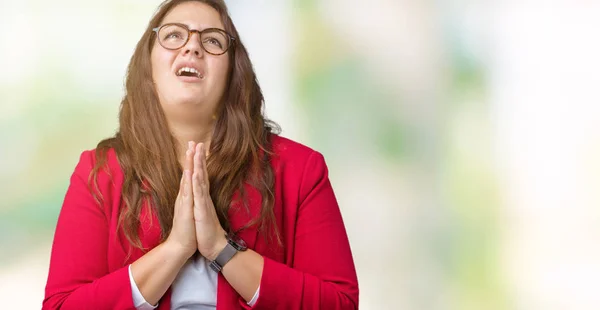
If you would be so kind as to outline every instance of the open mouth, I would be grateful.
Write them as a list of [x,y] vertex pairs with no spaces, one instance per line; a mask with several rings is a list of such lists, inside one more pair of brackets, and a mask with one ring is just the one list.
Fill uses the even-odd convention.
[[205,76],[196,69],[191,67],[183,67],[179,69],[176,74],[177,76],[188,77],[195,77],[201,79],[205,78],[203,77]]

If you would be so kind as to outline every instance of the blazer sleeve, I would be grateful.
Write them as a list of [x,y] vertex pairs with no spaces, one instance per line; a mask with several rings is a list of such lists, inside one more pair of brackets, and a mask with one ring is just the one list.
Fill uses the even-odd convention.
[[323,156],[319,153],[313,151],[306,163],[300,189],[300,203],[298,211],[293,253],[293,265],[289,266],[265,257],[264,267],[260,285],[260,295],[254,307],[248,309],[323,309],[329,310],[358,309],[358,282],[349,242],[339,208],[328,175],[328,171]]
[[[110,273],[108,268],[107,247],[109,232],[109,223],[103,207],[95,201],[88,186],[88,178],[93,166],[95,155],[95,151],[86,151],[81,154],[80,160],[72,176],[58,219],[52,247],[49,272],[42,309],[134,309],[127,265]],[[109,199],[107,191],[109,182],[98,183],[104,199]]]

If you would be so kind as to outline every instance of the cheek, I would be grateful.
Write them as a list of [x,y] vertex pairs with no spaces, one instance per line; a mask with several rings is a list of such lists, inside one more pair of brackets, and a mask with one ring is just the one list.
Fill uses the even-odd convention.
[[223,60],[225,61],[219,61],[216,65],[217,70],[218,74],[218,83],[222,85],[223,88],[226,85],[228,81],[227,80],[229,67],[229,63],[228,59]]
[[167,78],[170,71],[169,62],[172,56],[159,49],[152,51],[151,58],[152,73],[152,77],[155,83],[159,83],[163,80]]

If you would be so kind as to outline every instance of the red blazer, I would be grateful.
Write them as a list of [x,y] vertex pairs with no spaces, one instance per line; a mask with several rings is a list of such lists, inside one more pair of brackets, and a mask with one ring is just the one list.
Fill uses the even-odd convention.
[[[275,173],[275,217],[283,242],[283,249],[268,244],[254,226],[243,231],[239,235],[250,247],[264,257],[264,268],[260,284],[259,298],[253,307],[249,307],[220,273],[218,279],[217,310],[244,309],[358,309],[358,283],[350,247],[338,205],[328,177],[328,172],[323,156],[310,148],[278,136],[273,136],[274,157],[271,162]],[[117,231],[118,216],[122,203],[121,190],[123,183],[123,174],[114,151],[108,151],[108,169],[112,178],[105,172],[99,173],[98,186],[104,198],[101,208],[95,203],[88,186],[88,178],[95,161],[95,150],[83,152],[72,176],[58,220],[53,244],[43,309],[134,309],[127,266],[145,254],[134,247],[129,258],[127,252],[131,247],[121,230]],[[248,187],[250,212],[230,210],[229,217],[233,230],[238,229],[260,213],[261,199],[258,191]],[[160,230],[157,217],[144,212],[141,215],[140,238],[144,247],[151,249],[159,244]],[[159,309],[170,309],[170,288],[160,301]]]

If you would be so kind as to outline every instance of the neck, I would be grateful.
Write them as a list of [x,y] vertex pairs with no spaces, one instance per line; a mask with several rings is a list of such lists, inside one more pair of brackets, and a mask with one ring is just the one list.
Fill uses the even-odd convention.
[[205,149],[208,152],[210,145],[214,127],[214,120],[211,119],[203,122],[202,121],[179,123],[170,122],[169,127],[176,141],[176,147],[178,156],[178,160],[182,168],[185,158],[185,154],[188,148],[188,142],[192,141],[196,143],[204,143]]

